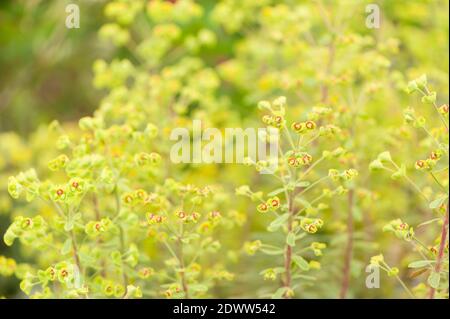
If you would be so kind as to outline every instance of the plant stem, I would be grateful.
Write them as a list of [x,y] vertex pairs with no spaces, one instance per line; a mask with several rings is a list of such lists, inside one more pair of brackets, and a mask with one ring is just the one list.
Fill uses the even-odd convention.
[[[123,227],[120,225],[118,226],[119,230],[119,238],[121,254],[124,254],[125,250],[125,239]],[[116,217],[120,216],[121,205],[118,191],[117,190],[117,185],[114,193],[115,197],[116,211]],[[125,266],[122,260],[122,268],[123,272],[122,276],[123,278],[123,283],[125,287],[125,291],[124,296],[128,295],[127,294],[128,278],[125,272]]]
[[[425,199],[427,203],[429,203],[429,199],[428,198],[422,191],[418,185],[413,181],[405,174],[404,177],[409,184]],[[391,160],[391,162],[396,169],[399,170],[400,170],[400,168],[395,162]],[[386,169],[390,170],[387,168],[386,168]]]
[[181,222],[180,229],[180,236],[178,236],[178,242],[177,240],[178,246],[178,257],[180,268],[180,273],[182,288],[185,295],[185,299],[189,299],[189,289],[185,274],[185,264],[184,259],[183,244],[182,240],[184,231],[183,226]]
[[[286,243],[285,248],[285,261],[284,265],[285,269],[285,280],[284,285],[287,289],[291,287],[291,275],[292,253],[292,247]],[[287,226],[288,232],[289,234],[291,232],[293,228],[294,214],[294,207],[293,192],[290,192],[288,196],[288,209],[289,217],[287,222]],[[285,298],[290,298],[286,296],[285,296]]]
[[343,276],[340,293],[341,300],[346,298],[350,282],[350,277],[351,263],[353,252],[353,237],[354,227],[353,218],[354,196],[354,190],[350,188],[348,195],[348,206],[347,229],[347,244],[345,252],[343,274]]
[[[101,220],[101,216],[98,199],[96,195],[94,194],[93,193],[92,201],[94,209],[95,215],[96,220],[99,221]],[[102,268],[101,273],[103,277],[106,277],[106,266],[105,259],[103,258],[101,258],[100,262],[101,270]],[[97,242],[100,247],[103,242],[103,241],[100,236],[100,238],[98,238]]]
[[[401,285],[407,293],[411,298],[416,299],[416,298],[412,292],[409,289],[403,281],[398,274],[394,276]],[[384,270],[389,273],[392,269],[386,262],[383,262],[384,268],[380,265],[380,267]]]
[[395,276],[397,280],[402,286],[404,289],[408,294],[411,298],[416,299],[416,297],[414,295],[409,289],[400,277],[398,276],[399,275]]
[[329,176],[327,175],[317,180],[305,188],[302,192],[302,194],[304,194],[309,190],[311,189],[318,184],[329,178]]
[[72,247],[73,255],[75,263],[77,266],[80,273],[82,273],[81,264],[80,259],[78,254],[78,250],[75,237],[73,230],[69,232],[71,233],[70,234],[72,243]]
[[446,191],[446,189],[439,181],[433,172],[430,171],[430,175],[432,176],[435,181],[439,186],[440,187],[444,190]]
[[189,299],[189,290],[188,285],[186,280],[185,271],[185,267],[183,253],[183,245],[180,239],[179,242],[179,256],[180,268],[182,269],[180,272],[182,287],[183,290],[185,295],[185,299]]
[[323,156],[321,157],[311,165],[309,166],[307,170],[304,171],[302,175],[299,179],[301,182],[313,169],[314,168],[326,158]]
[[[122,227],[120,226],[119,225],[120,237],[120,244],[122,255],[125,251],[125,244],[124,231]],[[126,274],[124,264],[122,260],[123,276],[123,282],[126,289],[128,285],[128,278]]]
[[[434,271],[438,274],[441,270],[445,247],[448,237],[449,215],[449,204],[447,201],[447,206],[446,213],[443,225],[442,227],[440,244],[435,266]],[[429,293],[429,297],[430,299],[434,299],[436,290],[435,288],[431,287]]]

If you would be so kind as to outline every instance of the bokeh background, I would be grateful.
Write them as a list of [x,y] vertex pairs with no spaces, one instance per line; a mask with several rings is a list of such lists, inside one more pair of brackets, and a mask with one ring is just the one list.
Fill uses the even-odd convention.
[[[66,128],[74,127],[81,117],[92,114],[103,103],[113,100],[113,88],[93,66],[96,60],[112,61],[129,60],[139,74],[159,75],[162,82],[171,80],[169,72],[188,72],[177,92],[169,87],[161,101],[151,101],[151,107],[165,109],[170,96],[178,99],[182,88],[186,103],[177,103],[174,108],[178,123],[186,123],[193,118],[200,118],[217,127],[257,126],[261,116],[256,106],[258,101],[286,95],[294,117],[315,105],[326,105],[338,109],[352,107],[349,95],[374,90],[363,100],[364,110],[356,125],[356,136],[347,147],[356,150],[358,169],[367,171],[368,163],[380,152],[389,149],[396,158],[412,166],[418,153],[423,153],[427,145],[418,145],[419,138],[405,129],[401,110],[411,104],[420,104],[401,90],[407,80],[426,72],[442,103],[448,101],[448,0],[313,1],[287,0],[162,1],[171,6],[189,3],[175,14],[148,11],[148,1],[92,0],[76,1],[2,0],[0,4],[0,235],[4,233],[16,214],[34,214],[25,203],[12,200],[6,190],[8,177],[32,166],[45,174],[46,161],[56,154],[49,146],[52,138],[46,127],[56,119]],[[382,297],[405,297],[397,283],[386,278],[380,290],[367,290],[364,286],[364,268],[371,256],[383,252],[390,262],[405,270],[405,280],[414,286],[405,269],[413,253],[407,246],[381,230],[385,222],[398,217],[407,218],[411,224],[426,220],[430,213],[408,187],[381,174],[374,176],[366,172],[360,178],[361,198],[355,220],[355,241],[349,297],[359,298]],[[182,180],[221,184],[230,198],[226,210],[239,212],[242,224],[222,234],[226,246],[239,254],[245,241],[258,239],[274,241],[264,229],[268,222],[256,214],[254,204],[235,196],[233,189],[243,184],[266,191],[274,188],[270,180],[247,168],[218,165],[179,167],[176,175]],[[324,218],[330,225],[319,237],[328,244],[328,252],[322,259],[322,269],[313,287],[306,286],[303,298],[337,298],[340,290],[347,222],[344,203],[336,202]],[[265,283],[257,273],[271,262],[269,256],[240,256],[229,268],[238,275],[235,282],[216,292],[215,297],[254,297]],[[38,258],[19,244],[7,248],[1,240],[0,254],[14,259],[19,263],[34,263]],[[25,296],[19,289],[19,278],[0,275],[0,296],[16,298]],[[376,2],[381,8],[381,29],[368,29],[365,24],[365,5]],[[65,28],[65,6],[70,3],[78,3],[81,13],[81,26],[78,30]],[[179,34],[171,41],[171,30],[154,32],[157,25],[175,23]],[[423,239],[433,241],[437,228]],[[143,5],[134,8],[132,2]]]

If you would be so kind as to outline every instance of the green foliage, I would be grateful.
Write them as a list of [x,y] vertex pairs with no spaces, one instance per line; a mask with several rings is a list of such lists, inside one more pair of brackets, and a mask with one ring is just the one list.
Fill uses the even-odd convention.
[[[447,1],[380,1],[383,17],[380,29],[368,29],[365,24],[365,5],[371,1],[316,1],[234,0],[212,1],[112,0],[82,7],[82,28],[54,34],[48,42],[46,32],[64,11],[60,3],[25,6],[25,2],[6,2],[0,14],[0,39],[6,44],[0,62],[4,75],[0,75],[0,179],[4,186],[0,193],[0,215],[9,224],[1,230],[5,246],[0,249],[0,277],[19,279],[22,296],[36,298],[168,298],[233,297],[312,298],[448,298],[448,16]],[[180,164],[170,163],[170,131],[181,126],[193,130],[193,120],[201,120],[203,128],[270,128],[280,133],[280,150],[274,172],[261,175],[273,162],[247,158],[244,165]],[[74,79],[57,78],[71,93],[51,101],[43,112],[47,101],[29,87],[47,82],[45,76],[35,81],[36,76],[51,71],[64,66],[83,75]],[[29,37],[15,40],[13,22],[18,11],[23,19],[38,7],[36,25]],[[384,270],[380,289],[368,289],[365,284],[367,264]],[[70,36],[78,45],[76,51],[49,50],[55,46],[63,35]],[[26,61],[31,54],[33,69],[22,61],[19,72],[15,72],[14,53]],[[73,112],[77,104],[97,106],[90,111]],[[1,281],[0,294],[13,297],[17,291],[7,290]],[[18,134],[32,130],[35,120],[43,123],[28,136]],[[59,52],[46,60],[45,52]],[[89,34],[92,30],[98,31],[94,41]],[[31,127],[19,128],[19,122]]]

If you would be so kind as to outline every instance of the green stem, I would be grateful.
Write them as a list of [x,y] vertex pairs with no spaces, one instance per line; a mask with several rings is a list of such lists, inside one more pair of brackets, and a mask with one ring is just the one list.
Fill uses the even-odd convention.
[[[409,289],[403,281],[398,275],[395,275],[395,276],[397,280],[408,294],[411,298],[416,299],[416,297],[414,295]],[[390,266],[385,262],[383,262],[384,265],[387,269],[389,273],[392,270]]]
[[434,173],[430,171],[430,174],[438,185],[444,190],[447,192],[447,189],[442,185],[434,174]]
[[[437,102],[434,102],[432,103],[436,111],[437,112],[440,119],[445,127],[447,131],[449,130],[448,125],[445,119],[441,113],[440,114],[439,109],[436,103]],[[427,86],[425,86],[426,93],[419,89],[420,93],[421,91],[424,96],[430,95],[429,94],[431,93]]]

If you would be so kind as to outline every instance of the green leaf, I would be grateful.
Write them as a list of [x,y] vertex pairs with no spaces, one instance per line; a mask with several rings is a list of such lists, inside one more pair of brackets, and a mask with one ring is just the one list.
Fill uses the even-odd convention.
[[305,208],[311,208],[312,206],[309,202],[299,197],[297,197],[296,200],[297,201]]
[[296,240],[299,240],[307,236],[307,233],[303,232],[304,233],[301,233],[296,236]]
[[440,221],[442,219],[440,218],[436,218],[429,220],[422,223],[417,226],[417,228],[430,224],[434,222]]
[[277,291],[273,294],[271,298],[274,299],[281,299],[288,289],[287,287],[280,287],[282,288],[277,289]]
[[310,269],[308,262],[302,257],[297,255],[294,255],[292,258],[292,259],[297,266],[302,270],[307,271]]
[[72,244],[72,240],[70,238],[66,240],[63,245],[60,252],[64,255],[70,252]]
[[260,251],[268,255],[282,255],[284,252],[284,250],[280,248],[276,249],[277,248],[261,248]]
[[294,233],[293,232],[289,232],[286,239],[286,242],[289,246],[294,247],[295,245],[296,238]]
[[429,204],[429,208],[431,209],[435,209],[440,207],[444,202],[447,198],[446,196],[444,197],[442,197],[434,200]]
[[435,261],[427,260],[419,260],[421,261],[416,261],[409,264],[408,267],[409,268],[422,268],[430,265]]
[[189,285],[189,290],[196,292],[206,292],[208,289],[209,288],[205,285],[197,284],[193,284],[195,285]]
[[294,279],[302,279],[306,280],[315,281],[317,278],[313,276],[310,276],[302,274],[297,274],[291,277]]
[[112,260],[114,264],[119,265],[121,264],[122,260],[122,253],[121,255],[120,251],[116,250],[112,252],[111,251],[110,257],[111,255],[111,260]]
[[281,215],[271,222],[271,224],[267,227],[268,231],[273,232],[277,230],[288,220],[289,216],[289,214],[287,213],[282,215]]
[[433,288],[437,289],[439,285],[440,281],[440,273],[437,273],[433,271],[428,278],[427,283]]
[[75,220],[71,214],[69,214],[67,221],[64,226],[64,230],[68,232],[72,230],[73,229]]
[[82,264],[90,264],[95,265],[97,262],[97,260],[93,257],[88,254],[80,252],[77,254],[79,254],[80,260]]
[[271,197],[281,193],[284,192],[285,189],[283,188],[279,188],[275,190],[268,194],[269,197]]
[[308,181],[301,181],[296,183],[296,187],[308,187],[311,183]]
[[13,243],[16,237],[17,237],[15,233],[10,229],[8,229],[4,235],[3,239],[5,243],[7,246],[11,246]]
[[284,267],[276,267],[272,269],[274,270],[273,271],[278,274],[286,273],[284,272],[286,271]]

